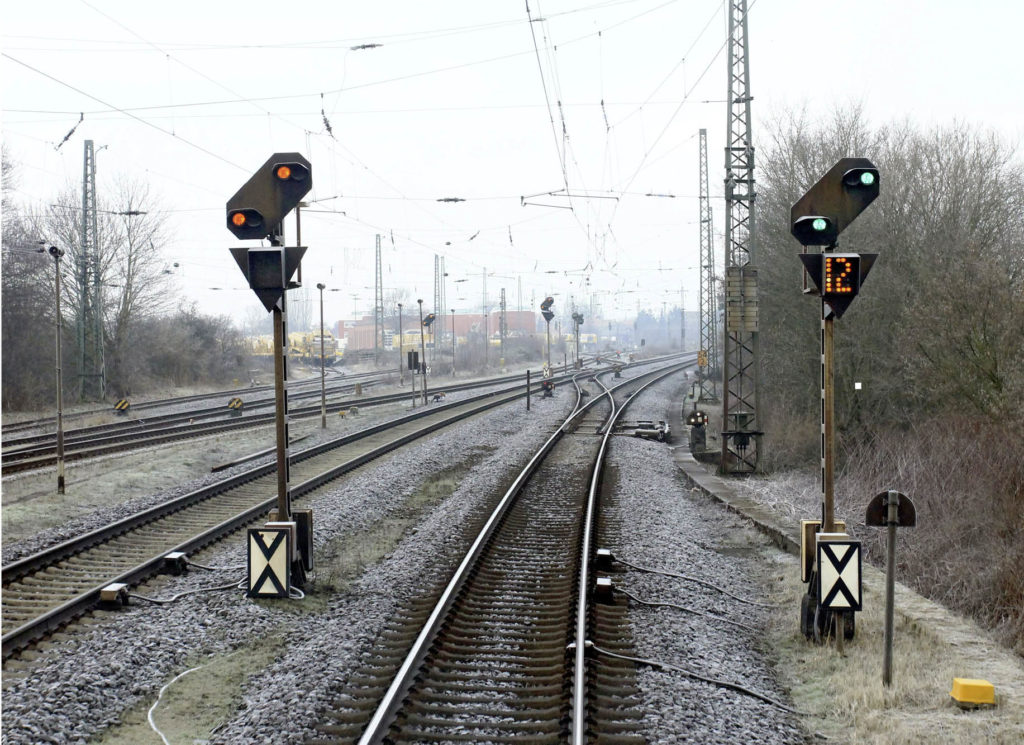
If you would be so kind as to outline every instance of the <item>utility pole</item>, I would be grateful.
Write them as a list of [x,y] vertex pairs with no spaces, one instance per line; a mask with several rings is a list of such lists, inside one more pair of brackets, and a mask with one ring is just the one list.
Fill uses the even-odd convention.
[[55,297],[56,329],[56,350],[55,354],[56,374],[57,414],[56,420],[57,460],[57,488],[58,494],[65,495],[64,441],[63,418],[62,340],[61,277],[60,261],[65,252],[54,245],[47,250],[55,262]]
[[489,323],[487,301],[486,278],[487,274],[485,266],[482,272],[482,311],[484,323],[484,369],[486,370],[488,362],[489,332]]
[[700,358],[705,362],[700,367],[700,402],[718,403],[718,385],[716,379],[720,371],[718,344],[717,313],[715,274],[715,258],[713,242],[713,225],[708,182],[707,129],[699,129],[700,151],[699,169],[700,175],[700,299]]
[[[439,327],[438,340],[443,341],[447,332],[444,309],[447,305],[446,296],[446,277],[448,276],[445,265],[445,256],[440,256],[440,303],[435,306]],[[454,356],[452,363],[454,371]]]
[[423,314],[422,309],[423,299],[418,299],[420,321],[419,330],[421,338],[421,350],[422,358],[420,364],[420,369],[422,372],[422,385],[423,403],[427,406],[427,385],[426,366],[427,368],[425,349],[425,335],[423,329]]
[[82,208],[81,247],[78,259],[79,316],[77,320],[77,331],[79,350],[79,400],[99,400],[105,397],[105,371],[102,322],[102,292],[99,251],[98,212],[96,189],[96,166],[93,140],[86,140],[84,145]]
[[721,472],[728,474],[752,473],[759,470],[762,456],[762,434],[758,417],[759,388],[758,285],[756,263],[754,153],[751,130],[751,99],[749,80],[749,52],[746,0],[729,0],[729,20],[728,87],[725,198],[727,211],[725,220],[726,264],[722,443]]
[[324,283],[317,283],[316,287],[319,291],[320,295],[320,354],[321,362],[320,366],[321,370],[321,428],[326,430],[326,407],[325,384],[325,355],[324,332],[323,299],[323,292],[326,287]]
[[398,335],[399,339],[398,347],[399,365],[399,386],[403,385],[403,356],[402,315],[403,303],[397,303],[398,313],[399,331]]
[[384,316],[383,293],[381,248],[381,236],[377,233],[376,238],[375,265],[375,295],[374,318],[374,339],[375,365],[378,361],[379,353],[383,350],[384,328]]
[[505,358],[505,342],[507,334],[506,299],[505,289],[503,286],[500,293],[500,310],[499,321],[500,347],[501,357]]
[[[435,253],[434,260],[434,309],[440,309],[443,307],[442,303],[441,280],[441,269],[440,256]],[[436,365],[437,359],[437,348],[436,337],[432,323],[431,328],[432,335],[435,335],[435,343],[433,344],[431,358]],[[438,320],[442,323],[444,314],[440,312]]]

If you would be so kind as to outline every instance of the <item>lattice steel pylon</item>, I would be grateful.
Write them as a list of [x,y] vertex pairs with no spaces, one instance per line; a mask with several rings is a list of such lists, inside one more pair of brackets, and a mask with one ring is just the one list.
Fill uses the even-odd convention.
[[79,301],[79,313],[77,321],[77,336],[79,351],[79,400],[102,400],[105,396],[105,371],[102,314],[103,309],[97,199],[96,192],[96,167],[93,140],[86,140],[84,144],[82,203],[81,246],[77,265]]
[[749,80],[749,50],[746,0],[729,0],[729,21],[728,86],[725,197],[727,211],[725,223],[726,261],[722,443],[721,472],[726,473],[750,473],[759,470],[763,449],[759,417],[759,359],[757,279],[754,220],[755,210],[754,151],[751,132],[751,100]]
[[707,129],[699,129],[699,175],[700,229],[700,349],[706,357],[706,363],[701,368],[699,402],[714,403],[719,401],[717,381],[721,374],[721,364],[719,354],[717,314],[717,296],[715,282],[715,258],[713,240],[713,227],[708,180]]
[[381,247],[381,236],[377,233],[376,238],[375,263],[375,292],[374,315],[374,343],[375,361],[384,347],[384,314],[382,268]]

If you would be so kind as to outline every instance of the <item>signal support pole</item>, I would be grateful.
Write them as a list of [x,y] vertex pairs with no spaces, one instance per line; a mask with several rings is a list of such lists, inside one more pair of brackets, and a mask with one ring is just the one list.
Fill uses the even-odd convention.
[[324,333],[323,304],[323,292],[326,287],[324,283],[318,283],[317,287],[320,292],[320,333],[321,369],[321,428],[326,430],[326,409],[325,386],[325,362],[324,358],[325,354]]
[[420,369],[422,372],[422,392],[424,405],[427,405],[427,385],[426,366],[425,341],[425,336],[423,324],[422,299],[418,299],[420,321],[421,353]]
[[821,456],[822,478],[822,532],[829,533],[834,532],[834,458],[835,454],[834,431],[834,315],[823,299],[821,305]]
[[63,418],[62,343],[61,280],[60,260],[65,252],[55,246],[50,246],[48,251],[55,261],[55,290],[56,332],[56,384],[57,406],[56,430],[57,446],[57,492],[61,495],[65,494],[64,441]]

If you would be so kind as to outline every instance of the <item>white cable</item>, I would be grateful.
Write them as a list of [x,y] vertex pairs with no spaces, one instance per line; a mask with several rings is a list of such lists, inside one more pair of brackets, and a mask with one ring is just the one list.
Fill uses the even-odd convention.
[[160,689],[157,699],[148,711],[147,716],[148,723],[152,729],[161,739],[164,745],[170,745],[168,740],[155,724],[153,720],[153,713],[158,705],[165,691],[175,682],[179,679],[192,672],[205,666],[197,666],[181,673],[174,678]]

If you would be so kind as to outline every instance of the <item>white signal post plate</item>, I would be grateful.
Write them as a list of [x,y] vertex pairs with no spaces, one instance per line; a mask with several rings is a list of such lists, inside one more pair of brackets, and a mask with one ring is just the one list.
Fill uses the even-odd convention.
[[838,611],[847,610],[860,611],[862,607],[861,576],[862,562],[861,545],[859,541],[850,540],[845,534],[818,534],[817,549],[817,557],[819,572],[819,605],[825,609]]
[[249,568],[247,597],[268,597],[285,598],[289,596],[291,559],[294,528],[282,527],[249,528],[248,533],[248,560]]

